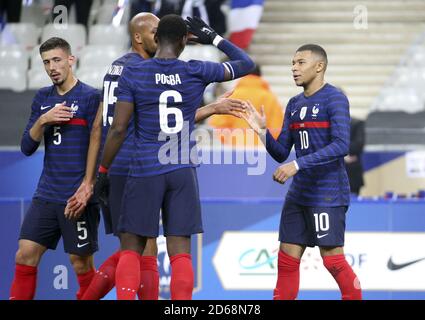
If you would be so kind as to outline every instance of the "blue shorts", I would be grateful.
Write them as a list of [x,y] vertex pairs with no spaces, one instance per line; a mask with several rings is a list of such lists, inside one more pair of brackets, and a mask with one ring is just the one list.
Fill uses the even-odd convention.
[[330,247],[344,246],[345,222],[347,206],[333,207],[310,207],[302,206],[291,201],[286,201],[283,208],[281,216],[279,232],[279,240],[280,242],[304,245],[311,247],[317,246]]
[[97,232],[99,220],[99,207],[95,204],[88,205],[83,213],[78,220],[70,220],[65,218],[64,213],[65,205],[34,198],[26,214],[22,224],[19,239],[31,240],[50,249],[56,249],[59,239],[63,236],[64,252],[81,256],[91,255],[98,250],[98,245]]
[[159,175],[146,177],[128,177],[125,188],[118,230],[121,232],[131,233],[148,237],[157,237],[159,234],[159,224],[160,210],[162,210],[162,219],[164,236],[190,236],[190,235],[203,232],[199,193],[197,177],[195,168],[183,168],[174,171]]
[[105,207],[101,205],[105,229],[105,234],[113,234],[117,237],[119,233],[118,230],[118,225],[121,207],[127,176],[110,175],[109,178],[110,185],[109,194],[109,207]]

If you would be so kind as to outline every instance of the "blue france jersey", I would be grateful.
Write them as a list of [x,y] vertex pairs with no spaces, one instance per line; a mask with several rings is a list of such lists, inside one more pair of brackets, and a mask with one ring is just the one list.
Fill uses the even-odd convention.
[[64,95],[58,95],[55,86],[46,87],[39,90],[33,101],[31,115],[22,138],[21,147],[24,154],[31,155],[40,145],[30,137],[29,131],[40,116],[50,110],[57,104],[66,101],[65,105],[72,108],[73,117],[70,121],[54,125],[47,125],[44,130],[44,137],[45,151],[43,169],[34,197],[63,204],[72,196],[80,185],[85,175],[87,155],[90,138],[90,131],[98,109],[100,98],[99,91],[79,81],[72,89]]
[[319,206],[328,207],[348,205],[350,192],[348,179],[343,158],[348,153],[350,140],[350,126],[349,103],[347,97],[338,89],[330,84],[326,85],[310,97],[306,97],[302,93],[290,99],[286,108],[282,132],[276,141],[267,131],[266,142],[266,147],[268,151],[276,161],[281,162],[285,161],[293,145],[295,144],[296,160],[300,170],[294,177],[286,198],[304,206]]
[[140,58],[135,58],[126,66],[119,82],[117,100],[134,103],[135,139],[136,150],[133,155],[130,172],[130,176],[138,177],[158,175],[181,168],[197,166],[196,140],[190,136],[194,128],[194,121],[196,109],[200,106],[205,88],[209,83],[214,82],[224,81],[224,66],[218,63],[195,61],[186,62],[176,59],[152,59],[144,61]]
[[[103,117],[101,151],[103,148],[109,128],[112,123],[117,98],[116,98],[118,83],[126,63],[133,58],[137,56],[143,59],[138,53],[128,53],[113,62],[107,73],[104,77],[103,84]],[[131,158],[134,148],[134,122],[132,118],[128,125],[127,133],[126,137],[109,170],[109,174],[112,175],[127,176],[129,172]]]

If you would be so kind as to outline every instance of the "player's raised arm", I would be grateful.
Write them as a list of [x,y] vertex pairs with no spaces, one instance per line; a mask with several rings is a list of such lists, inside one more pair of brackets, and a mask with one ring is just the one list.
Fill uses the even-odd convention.
[[261,140],[265,146],[269,154],[278,162],[283,162],[287,159],[289,155],[293,145],[293,141],[291,136],[289,132],[289,107],[286,108],[284,120],[282,130],[276,141],[270,132],[266,127],[266,119],[263,108],[261,114],[257,111],[250,101],[246,101],[246,112],[241,114],[241,115],[247,122],[250,126],[259,136]]
[[223,63],[225,70],[223,81],[226,81],[239,78],[248,74],[254,69],[255,65],[252,59],[241,49],[219,35],[201,19],[196,17],[192,18],[188,17],[186,21],[189,33],[197,37],[189,40],[204,44],[212,44],[224,53],[230,58],[230,61]]
[[343,93],[333,95],[329,99],[329,106],[328,110],[330,119],[330,127],[331,143],[322,148],[317,151],[298,158],[296,161],[300,170],[311,168],[315,166],[327,164],[337,160],[348,154],[350,142],[350,124],[349,103],[347,98]]
[[62,104],[57,104],[47,112],[43,114],[40,111],[50,107],[41,105],[37,100],[37,96],[33,100],[31,115],[23,135],[21,142],[21,150],[27,157],[34,153],[37,149],[43,137],[44,131],[45,126],[51,124],[70,120],[72,117],[71,108],[65,106],[65,100]]

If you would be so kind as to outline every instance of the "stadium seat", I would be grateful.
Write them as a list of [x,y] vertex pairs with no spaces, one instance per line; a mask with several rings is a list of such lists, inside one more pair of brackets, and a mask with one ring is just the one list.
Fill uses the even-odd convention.
[[16,91],[22,91],[26,90],[26,70],[12,65],[10,66],[4,66],[0,67],[0,89],[10,89]]
[[44,70],[42,70],[35,68],[37,69],[30,69],[28,72],[28,89],[31,90],[37,90],[43,87],[49,86],[53,83]]
[[114,10],[116,9],[117,5],[116,6],[117,1],[105,1],[99,8],[96,17],[95,21],[96,19],[97,24],[110,24],[112,21]]
[[425,110],[424,103],[414,88],[408,87],[400,87],[396,88],[392,87],[384,90],[381,96],[383,97],[380,103],[378,103],[376,109],[370,111],[402,111],[408,113],[414,113],[419,112]]
[[39,45],[37,45],[31,50],[30,55],[30,69],[37,69],[44,70],[44,69],[41,57],[39,53]]
[[417,93],[421,99],[425,98],[425,68],[414,68],[413,66],[410,68],[403,68],[399,71],[396,74],[395,80],[393,84],[396,87],[409,87],[415,89]]
[[412,56],[408,61],[408,65],[414,67],[425,67],[425,48],[419,47],[418,47],[412,55]]
[[105,67],[93,67],[79,68],[76,72],[78,79],[87,84],[96,88],[101,89],[103,84],[103,78],[108,68],[107,66]]
[[204,45],[187,45],[182,53],[180,57],[180,59],[185,61],[194,60],[202,60],[216,62],[220,62],[221,60],[222,55],[220,51],[212,45],[208,46]]
[[[8,32],[13,36],[16,41],[16,43],[20,45],[28,51],[31,51],[33,47],[37,46],[41,32],[40,28],[38,28],[35,24],[31,23],[8,23],[5,27],[2,33],[2,38]],[[2,41],[3,43],[3,38]]]
[[89,33],[89,45],[107,45],[120,46],[124,48],[128,48],[130,43],[129,42],[129,38],[127,28],[128,27],[123,25],[115,27],[116,26],[101,24],[103,25],[97,24],[90,27]]
[[86,42],[86,31],[84,25],[78,24],[69,24],[65,25],[57,24],[59,25],[53,24],[48,24],[43,28],[42,32],[41,43],[52,37],[59,37],[63,38],[69,42],[71,46],[71,49],[73,53],[78,55],[78,52],[85,46]]
[[51,18],[51,8],[53,5],[53,1],[49,0],[50,1],[46,1],[25,1],[22,7],[20,21],[24,21],[27,23],[34,23],[37,27],[42,28]]
[[7,66],[13,66],[20,69],[25,70],[28,68],[28,55],[26,51],[19,45],[10,45],[6,46],[0,46],[0,67]]
[[126,51],[121,47],[110,46],[100,45],[89,45],[82,49],[79,59],[79,68],[98,67],[98,66],[103,67],[109,66],[114,60],[123,55]]

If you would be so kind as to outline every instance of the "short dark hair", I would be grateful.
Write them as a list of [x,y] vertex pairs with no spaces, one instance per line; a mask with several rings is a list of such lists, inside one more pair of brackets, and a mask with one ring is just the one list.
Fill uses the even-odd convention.
[[70,55],[71,55],[71,47],[69,43],[65,40],[61,38],[57,37],[53,37],[51,38],[50,38],[40,45],[39,52],[41,54],[44,52],[58,48],[62,49]]
[[327,54],[325,50],[320,46],[315,44],[305,44],[298,48],[296,52],[305,51],[309,51],[322,57],[325,62],[325,67],[328,63]]
[[181,16],[174,14],[168,14],[161,18],[159,22],[156,34],[158,41],[160,42],[164,40],[167,40],[174,43],[182,40],[184,36],[186,36],[188,31],[186,24],[184,20]]
[[250,73],[252,75],[256,75],[261,77],[262,75],[261,68],[259,64],[257,63],[255,63],[255,67],[254,68]]

